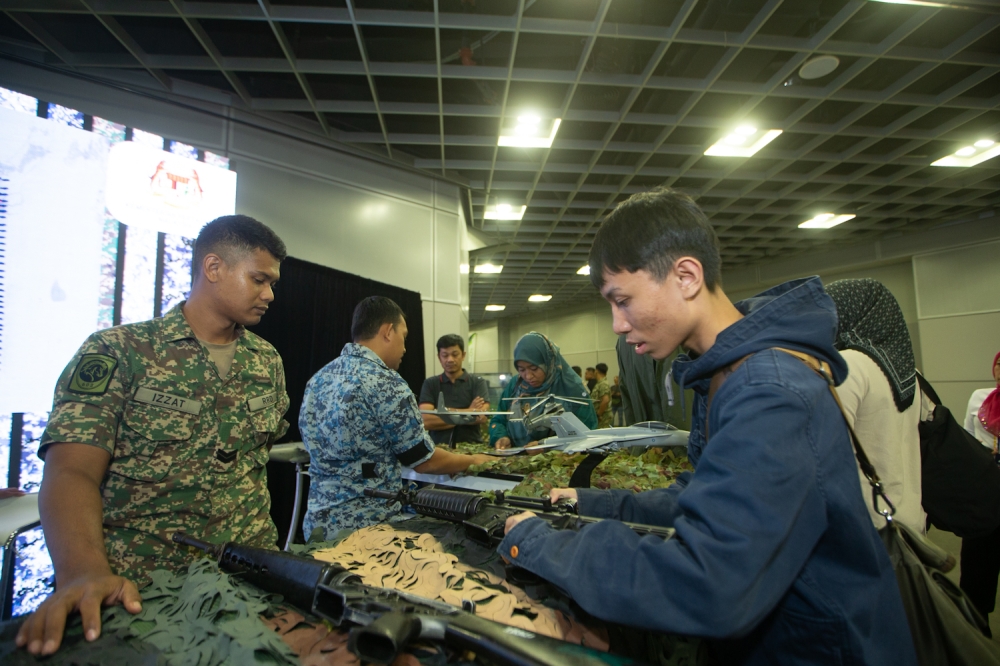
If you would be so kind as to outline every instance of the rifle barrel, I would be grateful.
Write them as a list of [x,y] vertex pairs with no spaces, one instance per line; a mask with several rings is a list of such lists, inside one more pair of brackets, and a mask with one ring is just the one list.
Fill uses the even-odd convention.
[[217,545],[204,541],[198,539],[183,532],[177,532],[172,535],[172,540],[176,543],[199,549],[215,556],[219,554],[221,547]]

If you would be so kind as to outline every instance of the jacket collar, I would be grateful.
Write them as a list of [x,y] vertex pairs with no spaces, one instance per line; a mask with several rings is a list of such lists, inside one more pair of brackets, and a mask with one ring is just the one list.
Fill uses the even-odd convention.
[[384,362],[374,351],[367,347],[352,342],[345,345],[342,351],[342,356],[350,356],[359,357],[375,363],[388,370],[389,368]]
[[[160,334],[164,342],[175,342],[183,340],[198,340],[195,334],[183,313],[183,306],[187,301],[183,301],[170,309],[161,319]],[[237,325],[236,329],[237,333],[238,346],[241,346],[256,350],[258,347],[255,336],[251,335],[243,326]]]

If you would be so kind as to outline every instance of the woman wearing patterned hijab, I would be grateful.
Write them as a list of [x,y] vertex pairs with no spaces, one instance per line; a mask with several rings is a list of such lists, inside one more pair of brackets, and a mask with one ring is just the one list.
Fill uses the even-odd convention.
[[[564,407],[575,414],[586,426],[593,429],[597,428],[597,417],[582,379],[576,374],[562,356],[557,346],[540,333],[530,332],[522,337],[514,347],[514,364],[517,376],[509,381],[502,394],[501,409],[510,409],[514,398],[538,398],[550,395],[588,401],[582,404],[567,401],[563,402]],[[490,424],[490,442],[498,449],[529,445],[553,433],[547,429],[528,431],[520,421],[508,420],[508,416],[502,414],[492,417]]]
[[[836,304],[839,323],[835,346],[840,350],[849,367],[848,377],[837,389],[847,417],[883,482],[887,495],[896,507],[895,519],[919,533],[925,531],[926,517],[921,504],[921,457],[918,425],[920,421],[930,415],[933,406],[918,397],[913,348],[901,308],[889,290],[877,280],[866,278],[836,281],[826,286],[826,290]],[[885,519],[874,511],[869,493],[863,494],[875,527],[885,526]],[[863,489],[869,484],[859,470]]]

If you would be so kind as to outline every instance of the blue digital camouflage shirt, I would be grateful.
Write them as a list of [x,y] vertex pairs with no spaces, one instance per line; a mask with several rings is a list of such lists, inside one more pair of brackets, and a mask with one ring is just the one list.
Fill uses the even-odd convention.
[[371,349],[348,342],[339,356],[316,373],[307,384],[299,417],[299,426],[303,441],[310,454],[310,489],[303,530],[308,537],[317,526],[323,530],[325,539],[332,539],[339,530],[359,528],[384,522],[399,513],[400,507],[382,500],[363,497],[365,487],[394,491],[401,487],[401,466],[413,467],[429,459],[434,452],[434,445],[425,429],[415,396],[401,376],[389,368]]

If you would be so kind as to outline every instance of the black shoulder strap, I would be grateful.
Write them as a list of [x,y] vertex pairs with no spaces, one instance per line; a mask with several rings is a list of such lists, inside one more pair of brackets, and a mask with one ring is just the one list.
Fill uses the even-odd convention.
[[937,406],[941,405],[942,402],[931,385],[927,381],[918,371],[916,377],[921,391]]

